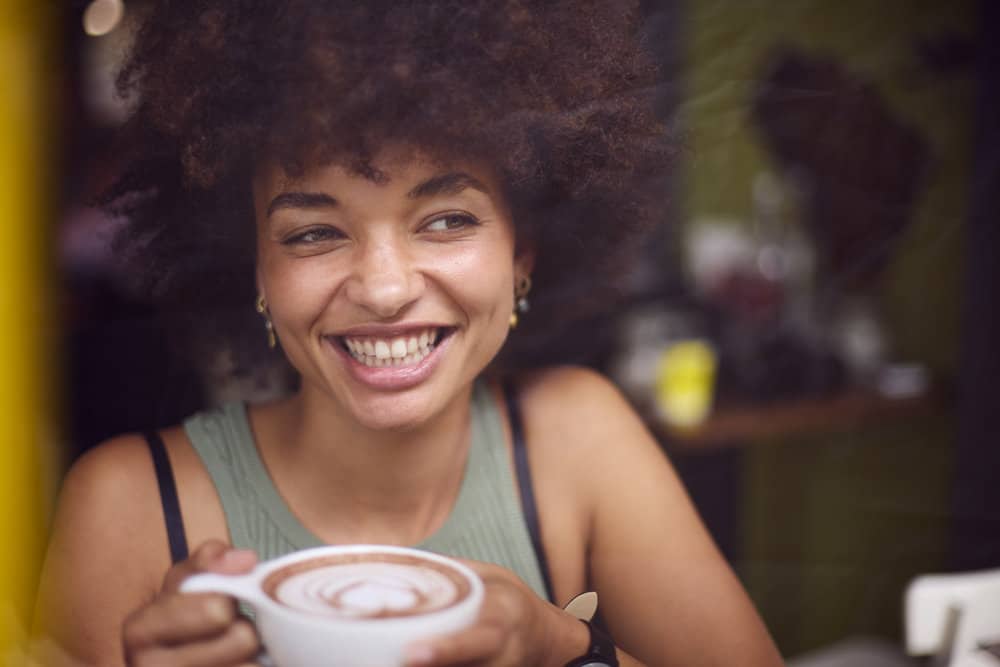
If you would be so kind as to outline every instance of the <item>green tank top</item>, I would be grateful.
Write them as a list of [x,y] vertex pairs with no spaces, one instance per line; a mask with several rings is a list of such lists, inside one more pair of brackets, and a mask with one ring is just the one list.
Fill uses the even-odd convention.
[[[500,412],[485,382],[476,382],[472,396],[470,452],[457,500],[445,522],[438,531],[416,546],[431,552],[497,564],[514,572],[542,598],[546,596],[541,570],[521,507],[503,433]],[[263,561],[302,549],[324,544],[295,517],[277,491],[259,455],[243,403],[230,403],[218,409],[196,414],[184,422],[185,431],[208,471],[220,497],[232,543],[238,548],[254,549]]]

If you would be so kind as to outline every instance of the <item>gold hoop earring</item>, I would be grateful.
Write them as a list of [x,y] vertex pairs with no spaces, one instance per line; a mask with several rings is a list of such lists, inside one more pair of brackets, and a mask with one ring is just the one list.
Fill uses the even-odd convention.
[[273,350],[276,346],[277,342],[273,324],[270,317],[266,302],[263,295],[258,295],[255,306],[256,311],[265,319],[265,325],[268,347]]
[[530,276],[519,276],[515,281],[514,294],[515,305],[509,319],[509,325],[511,329],[515,329],[519,322],[519,316],[525,314],[530,310],[530,306],[527,296],[532,286]]

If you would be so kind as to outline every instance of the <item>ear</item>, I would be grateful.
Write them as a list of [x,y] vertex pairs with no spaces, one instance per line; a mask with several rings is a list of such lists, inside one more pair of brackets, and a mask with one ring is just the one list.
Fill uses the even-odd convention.
[[516,276],[530,276],[534,268],[536,256],[536,247],[532,244],[526,243],[517,248],[515,252],[514,263],[514,272]]
[[265,302],[267,301],[266,295],[262,287],[262,283],[259,266],[255,266],[255,287],[257,295],[264,298]]

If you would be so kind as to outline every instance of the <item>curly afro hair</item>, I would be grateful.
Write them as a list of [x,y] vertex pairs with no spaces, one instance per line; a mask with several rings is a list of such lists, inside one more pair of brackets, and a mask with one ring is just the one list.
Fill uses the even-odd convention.
[[253,214],[249,187],[254,169],[265,160],[275,160],[293,175],[310,165],[337,162],[366,175],[382,145],[410,146],[435,157],[485,160],[495,168],[509,201],[519,240],[530,239],[537,252],[531,313],[509,342],[499,362],[508,368],[528,366],[545,357],[545,346],[575,321],[606,305],[638,233],[657,217],[649,192],[658,183],[672,151],[649,102],[657,73],[635,30],[639,12],[632,2],[599,0],[194,0],[179,2],[156,2],[136,39],[118,80],[120,92],[139,100],[122,136],[126,168],[103,200],[131,220],[119,244],[154,295],[195,315],[206,340],[226,341],[243,365],[265,350],[255,312]]

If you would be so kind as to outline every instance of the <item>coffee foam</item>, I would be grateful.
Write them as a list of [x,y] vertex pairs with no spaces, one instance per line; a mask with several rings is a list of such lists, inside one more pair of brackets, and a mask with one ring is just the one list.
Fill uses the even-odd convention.
[[469,582],[458,572],[444,564],[415,557],[395,554],[372,553],[323,557],[293,564],[269,575],[262,583],[263,590],[273,599],[291,608],[313,614],[341,619],[372,619],[405,617],[431,613],[450,607],[465,598],[470,592]]

